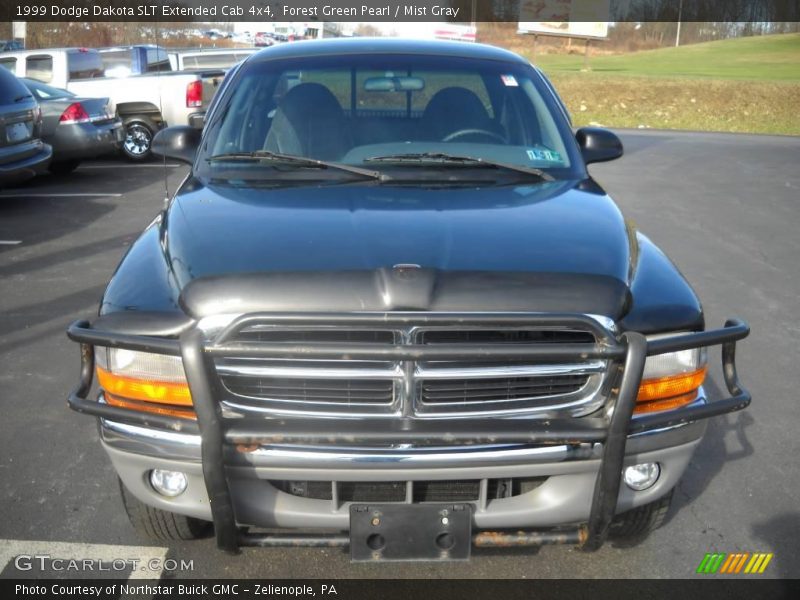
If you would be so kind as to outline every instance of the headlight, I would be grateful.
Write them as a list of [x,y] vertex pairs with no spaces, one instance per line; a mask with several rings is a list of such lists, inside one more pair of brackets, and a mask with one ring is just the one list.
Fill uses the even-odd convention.
[[114,348],[97,347],[95,351],[98,382],[104,393],[108,404],[174,416],[193,417],[192,400],[180,357],[171,356]]
[[[698,388],[702,385],[707,372],[705,348],[691,349],[651,356],[646,359],[643,375],[637,398],[635,413],[645,413],[673,409],[693,402],[696,398]],[[674,334],[667,336],[653,336],[649,338],[670,337]]]

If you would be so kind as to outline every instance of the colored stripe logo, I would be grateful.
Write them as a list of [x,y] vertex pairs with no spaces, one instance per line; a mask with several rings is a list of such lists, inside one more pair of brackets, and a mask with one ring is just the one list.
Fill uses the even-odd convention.
[[696,572],[700,574],[760,574],[764,572],[773,557],[773,553],[745,553],[706,553],[703,559],[697,568]]

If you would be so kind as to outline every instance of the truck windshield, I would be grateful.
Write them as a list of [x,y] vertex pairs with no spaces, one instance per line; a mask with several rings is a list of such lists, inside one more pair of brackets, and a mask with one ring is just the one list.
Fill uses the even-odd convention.
[[[205,166],[221,169],[226,162],[209,158],[265,151],[379,169],[462,169],[478,166],[473,160],[425,160],[429,157],[451,156],[542,170],[558,178],[574,177],[580,163],[568,124],[551,93],[531,66],[519,63],[451,57],[382,54],[315,57],[249,63],[240,71],[210,121]],[[241,168],[254,170],[268,168],[254,160]]]

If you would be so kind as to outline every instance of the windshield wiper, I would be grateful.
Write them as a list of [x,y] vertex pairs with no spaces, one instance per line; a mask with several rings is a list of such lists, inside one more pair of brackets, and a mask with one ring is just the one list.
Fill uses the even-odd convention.
[[369,157],[364,159],[365,163],[373,162],[378,163],[382,162],[389,163],[410,163],[448,165],[470,166],[503,169],[534,176],[544,181],[555,181],[553,177],[544,171],[537,168],[474,157],[454,155],[436,152],[426,152],[422,153],[411,153]]
[[210,162],[223,161],[269,161],[282,163],[302,168],[315,168],[324,169],[329,168],[381,181],[390,181],[391,177],[380,172],[339,163],[286,154],[263,150],[258,151],[229,153],[212,156],[206,160]]
[[17,97],[13,99],[13,102],[16,103],[28,98],[32,98],[32,94],[25,94],[27,95],[22,95]]

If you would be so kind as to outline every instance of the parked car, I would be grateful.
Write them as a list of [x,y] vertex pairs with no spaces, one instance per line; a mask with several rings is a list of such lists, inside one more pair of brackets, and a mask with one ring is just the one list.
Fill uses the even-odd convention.
[[22,182],[46,171],[52,156],[52,148],[42,141],[40,135],[42,120],[40,108],[33,96],[21,82],[11,73],[5,69],[0,68],[0,188],[12,183]]
[[169,52],[170,61],[174,70],[211,69],[219,69],[226,70],[258,51],[258,48],[243,48],[209,49],[196,48]]
[[0,40],[0,51],[7,51],[24,50],[24,46],[22,42],[18,40]]
[[49,167],[50,171],[57,174],[66,174],[76,169],[82,160],[112,153],[118,152],[125,137],[123,125],[108,98],[82,98],[66,90],[56,88],[32,79],[20,79],[37,100],[42,112],[41,138],[53,148],[53,157]]
[[254,45],[254,40],[253,35],[248,31],[243,32],[236,32],[232,34],[232,40],[236,43],[250,45]]
[[202,129],[206,109],[224,75],[223,70],[209,70],[186,72],[157,72],[117,78],[106,77],[102,56],[97,50],[82,48],[66,48],[0,53],[0,64],[21,77],[31,78],[56,87],[66,89],[83,97],[105,97],[110,98],[123,122],[127,136],[121,149],[129,159],[136,161],[149,159],[152,139],[156,132],[167,125],[187,124]]
[[[154,151],[192,168],[168,205],[132,245],[103,294],[97,319],[73,323],[67,334],[81,345],[81,378],[68,403],[79,412],[98,417],[101,440],[121,481],[125,509],[138,531],[162,539],[191,539],[213,521],[217,545],[231,552],[243,546],[349,546],[354,561],[467,559],[472,545],[510,547],[560,542],[596,549],[610,536],[640,538],[664,520],[674,489],[703,438],[708,417],[746,408],[751,398],[736,374],[735,345],[750,331],[744,322],[732,319],[721,329],[706,330],[701,302],[679,270],[620,210],[587,170],[587,164],[620,158],[623,145],[613,132],[597,128],[572,129],[567,114],[540,70],[511,52],[471,43],[352,39],[285,44],[262,51],[232,69],[218,94],[203,132],[187,127],[166,128],[154,138]],[[706,346],[722,345],[723,376],[730,398],[713,400],[705,394]],[[89,398],[95,366],[100,394]]]
[[276,42],[271,35],[266,32],[256,32],[254,39],[254,45],[258,47],[267,47],[272,45]]

